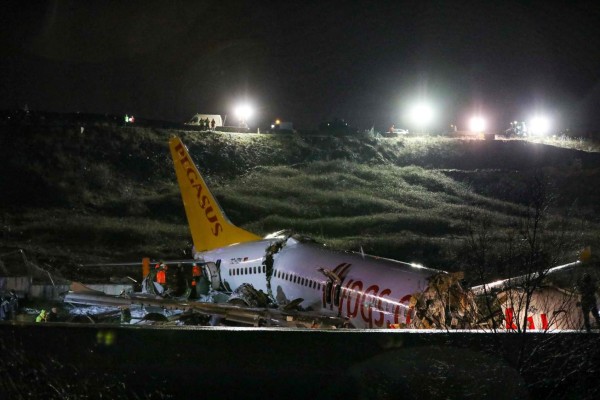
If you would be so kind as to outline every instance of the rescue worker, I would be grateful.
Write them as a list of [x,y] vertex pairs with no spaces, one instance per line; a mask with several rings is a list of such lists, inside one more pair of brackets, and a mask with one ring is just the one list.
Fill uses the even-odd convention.
[[581,306],[583,314],[584,324],[586,331],[589,332],[591,331],[591,327],[589,317],[590,311],[594,317],[596,321],[597,326],[600,327],[600,318],[598,314],[598,310],[597,306],[595,293],[597,289],[594,281],[589,273],[584,273],[580,285],[579,289],[581,294]]
[[40,313],[36,318],[35,322],[37,323],[42,322],[46,322],[46,310],[42,309]]
[[47,314],[45,320],[47,322],[57,322],[58,320],[58,310],[56,307],[52,307],[50,313]]
[[162,285],[166,285],[166,271],[168,270],[168,266],[165,264],[161,262],[161,263],[156,265],[154,268],[158,270],[156,274],[156,282]]
[[9,308],[9,299],[5,297],[0,297],[0,320],[8,320],[9,318],[10,313]]
[[211,121],[211,129],[213,130],[215,129],[216,121],[215,122],[214,117]]
[[9,319],[15,319],[19,309],[19,301],[18,296],[17,296],[15,291],[11,289],[9,292],[9,302],[8,306],[9,312]]
[[200,267],[195,263],[194,263],[192,267],[192,278],[191,282],[192,290],[192,295],[194,298],[198,298],[199,296],[198,290],[197,286],[201,276],[202,275]]
[[129,324],[132,318],[131,312],[130,308],[126,306],[122,306],[120,309],[120,322],[123,324]]

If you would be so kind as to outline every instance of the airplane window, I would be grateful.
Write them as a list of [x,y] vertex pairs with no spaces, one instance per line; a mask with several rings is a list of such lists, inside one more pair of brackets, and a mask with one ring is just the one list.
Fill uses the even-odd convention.
[[305,283],[305,278],[301,278],[301,285],[304,285]]
[[294,276],[293,279],[293,283],[297,283],[297,276]]
[[245,272],[243,273],[248,274],[249,273],[248,270],[248,268],[245,268],[244,270]]
[[253,269],[254,274],[258,273],[257,272],[257,268],[256,265]]
[[266,266],[263,265],[263,271],[261,272],[266,273]]
[[236,269],[236,275],[240,275],[240,269],[238,269],[240,268]]

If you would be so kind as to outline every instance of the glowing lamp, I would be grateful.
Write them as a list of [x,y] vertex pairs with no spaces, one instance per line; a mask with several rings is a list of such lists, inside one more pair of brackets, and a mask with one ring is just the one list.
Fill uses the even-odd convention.
[[470,131],[478,133],[485,131],[486,127],[486,123],[485,119],[479,116],[475,116],[470,119],[469,123],[469,127]]
[[534,116],[529,123],[529,132],[535,135],[546,135],[549,133],[551,124],[548,118],[544,116]]
[[425,103],[418,103],[411,108],[410,115],[411,120],[414,124],[420,127],[424,127],[430,123],[433,118],[433,110],[429,104]]
[[238,119],[242,120],[240,121],[245,121],[253,115],[253,111],[252,107],[247,104],[242,104],[238,106],[234,109],[234,113]]

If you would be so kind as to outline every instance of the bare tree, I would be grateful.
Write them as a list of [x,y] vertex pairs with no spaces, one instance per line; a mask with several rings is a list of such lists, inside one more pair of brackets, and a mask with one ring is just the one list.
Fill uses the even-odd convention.
[[[503,235],[491,234],[496,228],[489,216],[475,218],[475,212],[471,212],[466,219],[467,236],[463,261],[472,278],[481,285],[477,291],[480,301],[481,320],[486,322],[494,332],[499,328],[498,313],[507,329],[522,333],[535,326],[531,312],[534,308],[539,309],[542,304],[549,306],[549,302],[541,301],[545,280],[552,269],[568,258],[568,254],[576,247],[569,220],[551,215],[549,209],[554,199],[549,184],[542,174],[536,172],[528,186],[527,201],[522,214]],[[572,295],[563,291],[560,301],[553,300],[553,305],[558,312],[572,306]],[[547,329],[561,316],[556,312],[551,315],[543,315],[541,324],[538,320],[536,329]],[[493,279],[498,279],[496,283],[488,284]]]

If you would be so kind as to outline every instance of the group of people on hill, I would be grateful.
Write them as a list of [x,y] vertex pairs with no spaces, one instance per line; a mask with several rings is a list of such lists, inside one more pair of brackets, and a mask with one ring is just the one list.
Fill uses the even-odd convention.
[[11,320],[15,318],[17,313],[19,309],[19,301],[17,296],[14,290],[10,290],[8,295],[1,298],[0,307],[0,320]]
[[216,125],[216,122],[214,118],[213,118],[210,122],[208,118],[204,119],[200,119],[198,122],[198,123],[202,129],[203,129],[210,130],[208,129],[214,130]]

